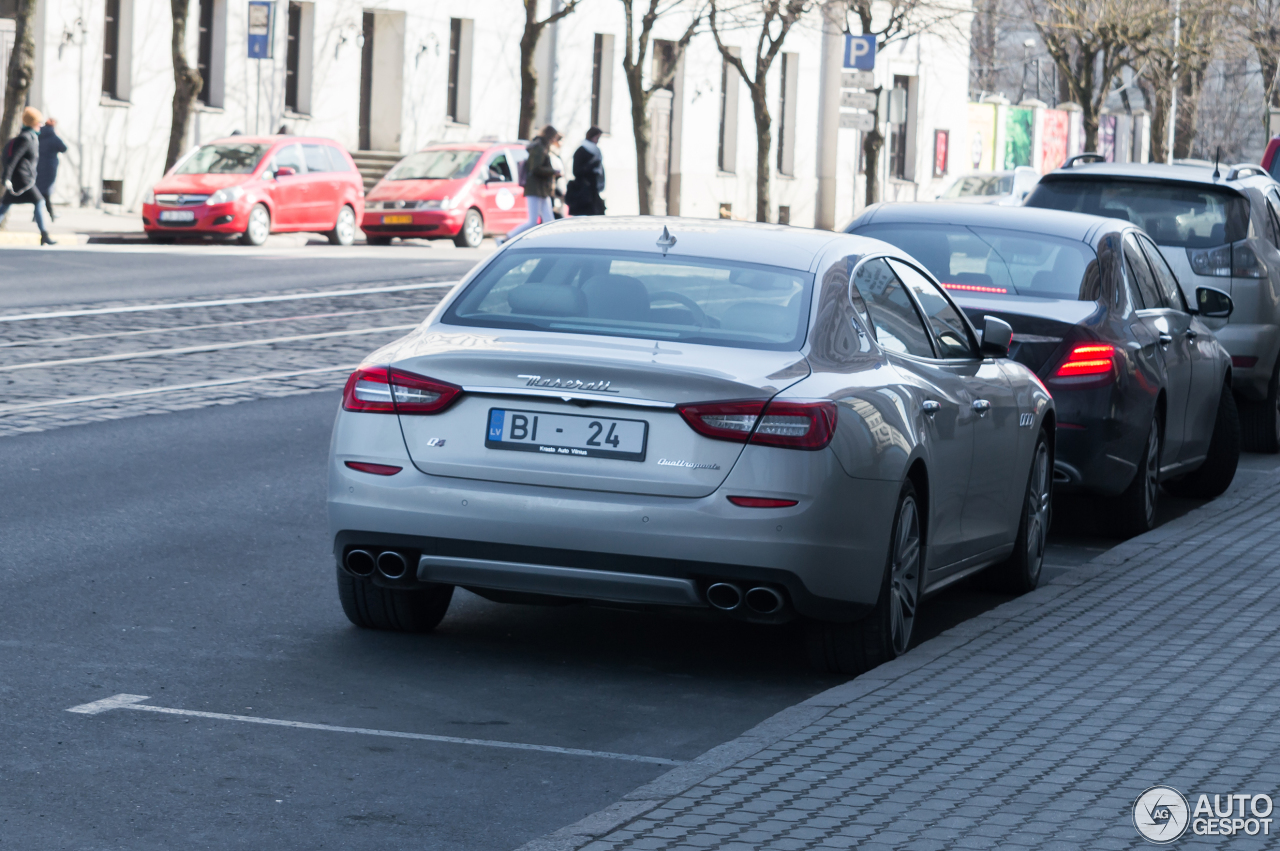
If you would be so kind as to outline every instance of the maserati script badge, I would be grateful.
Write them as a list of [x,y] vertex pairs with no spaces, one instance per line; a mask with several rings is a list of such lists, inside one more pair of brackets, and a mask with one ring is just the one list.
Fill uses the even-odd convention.
[[663,458],[657,461],[659,466],[670,466],[691,469],[697,469],[720,470],[720,465],[713,463],[696,463],[683,460],[672,460]]
[[526,386],[531,387],[577,390],[617,393],[618,390],[610,389],[611,380],[601,380],[585,382],[579,379],[544,378],[539,375],[522,375],[516,377],[527,380]]

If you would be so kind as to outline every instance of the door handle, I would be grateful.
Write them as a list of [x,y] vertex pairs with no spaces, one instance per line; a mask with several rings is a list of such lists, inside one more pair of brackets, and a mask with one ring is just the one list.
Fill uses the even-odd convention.
[[1185,336],[1190,340],[1195,340],[1199,336],[1197,332],[1193,329],[1187,329],[1185,332]]
[[982,415],[989,411],[991,407],[990,401],[983,399],[977,399],[972,402],[972,409]]
[[941,406],[937,401],[931,400],[925,400],[921,406],[922,410],[926,415],[931,416],[935,415],[940,410]]
[[1161,345],[1165,346],[1169,345],[1172,341],[1173,337],[1166,333],[1162,333],[1158,336],[1158,340]]

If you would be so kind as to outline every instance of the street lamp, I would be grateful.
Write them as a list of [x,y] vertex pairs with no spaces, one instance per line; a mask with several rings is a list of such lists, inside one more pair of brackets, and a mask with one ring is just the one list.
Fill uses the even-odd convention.
[[1178,83],[1178,50],[1180,38],[1180,0],[1174,0],[1174,32],[1173,59],[1171,81],[1171,98],[1167,132],[1166,164],[1173,164],[1177,107]]

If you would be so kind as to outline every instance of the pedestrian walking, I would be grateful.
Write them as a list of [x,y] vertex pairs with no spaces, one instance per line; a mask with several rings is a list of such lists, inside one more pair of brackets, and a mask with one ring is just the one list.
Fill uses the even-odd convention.
[[574,153],[572,170],[574,179],[569,182],[565,196],[565,201],[572,216],[604,215],[605,205],[602,194],[605,188],[605,174],[601,152],[598,146],[598,141],[604,131],[594,126],[588,130],[584,141]]
[[551,200],[554,193],[554,186],[557,174],[551,159],[552,148],[559,143],[561,136],[553,126],[547,124],[527,147],[528,156],[524,166],[524,194],[527,206],[527,221],[508,233],[504,239],[509,239],[542,222],[551,222],[554,217]]
[[34,204],[36,221],[41,232],[41,245],[56,244],[49,234],[47,214],[44,203],[44,199],[36,185],[39,156],[39,135],[37,129],[43,121],[41,113],[35,107],[27,107],[22,114],[23,127],[17,136],[5,143],[0,153],[4,193],[0,198],[0,224],[4,221],[10,207],[15,204]]
[[51,117],[46,119],[39,132],[39,155],[36,186],[42,196],[51,220],[58,218],[52,206],[52,193],[59,166],[59,155],[68,151],[67,146],[56,133],[57,120]]

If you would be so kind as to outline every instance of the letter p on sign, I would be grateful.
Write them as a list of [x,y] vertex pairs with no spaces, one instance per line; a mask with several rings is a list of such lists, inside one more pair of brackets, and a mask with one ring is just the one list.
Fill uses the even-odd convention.
[[847,69],[865,70],[869,71],[874,69],[876,49],[876,40],[874,35],[858,35],[846,34],[846,40],[843,67]]

